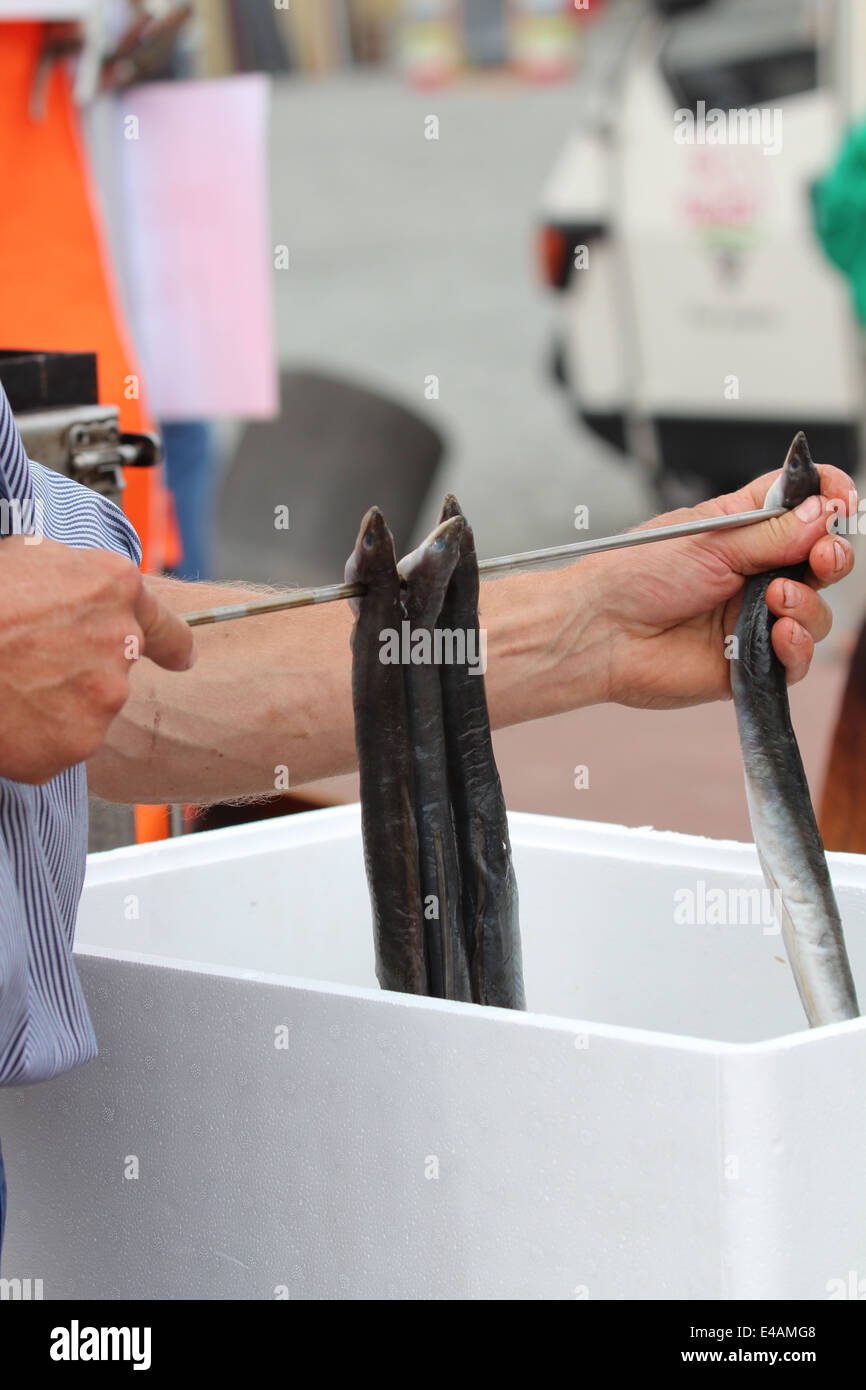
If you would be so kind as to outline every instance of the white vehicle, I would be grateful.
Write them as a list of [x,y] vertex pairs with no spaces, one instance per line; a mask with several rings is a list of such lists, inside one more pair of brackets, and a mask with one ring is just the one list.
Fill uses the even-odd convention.
[[562,314],[554,358],[555,371],[585,424],[620,450],[651,465],[663,496],[676,500],[729,488],[780,463],[797,428],[806,429],[815,458],[855,470],[862,409],[858,338],[845,282],[824,256],[812,227],[811,184],[833,164],[845,118],[837,86],[828,85],[832,17],[829,7],[811,0],[658,0],[620,10],[598,25],[596,60],[608,26],[607,47],[615,56],[583,128],[567,142],[543,190],[540,241],[546,278],[562,295]]

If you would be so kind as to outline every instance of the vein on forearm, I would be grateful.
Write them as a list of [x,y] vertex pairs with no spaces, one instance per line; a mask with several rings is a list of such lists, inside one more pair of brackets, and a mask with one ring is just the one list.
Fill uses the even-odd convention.
[[[106,743],[87,768],[92,790],[111,801],[208,803],[274,795],[278,769],[287,768],[290,787],[349,771],[355,764],[351,685],[351,614],[346,604],[336,603],[196,629],[198,661],[189,673],[169,673],[142,659],[132,673],[130,699],[111,727]],[[580,644],[580,626],[571,615],[576,603],[558,575],[518,576],[483,585],[481,622],[488,630],[488,695],[493,723],[501,726],[593,701],[588,685],[583,692],[572,668],[574,643]],[[237,586],[193,584],[163,579],[148,581],[159,599],[177,612],[236,602],[268,590]]]

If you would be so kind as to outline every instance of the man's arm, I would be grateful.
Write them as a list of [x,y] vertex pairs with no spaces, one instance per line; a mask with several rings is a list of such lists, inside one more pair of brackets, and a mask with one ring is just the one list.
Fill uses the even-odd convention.
[[[112,801],[201,803],[274,793],[278,773],[287,768],[290,786],[350,771],[355,765],[350,638],[353,618],[347,604],[338,602],[196,629],[196,668],[178,677],[142,660],[132,672],[130,698],[114,722],[103,747],[87,766],[91,791]],[[572,703],[587,704],[597,698],[590,633],[582,633],[571,584],[561,574],[521,575],[482,587],[482,623],[488,633],[488,695],[493,721],[503,725],[556,712]],[[146,586],[162,604],[177,613],[261,596],[261,590],[149,578]],[[584,657],[583,678],[565,684],[565,647],[579,641]]]
[[[586,559],[563,571],[502,579],[482,586],[481,621],[487,632],[487,690],[492,722],[501,726],[607,700],[666,708],[730,696],[724,636],[733,629],[746,575],[808,559],[813,573],[808,583],[774,582],[767,601],[779,618],[773,633],[774,647],[793,681],[806,674],[815,643],[830,631],[831,613],[816,589],[844,577],[852,565],[851,545],[827,532],[830,498],[845,512],[857,506],[852,482],[837,469],[821,468],[825,510],[809,519],[794,513],[753,527]],[[139,661],[131,676],[131,697],[111,726],[105,744],[88,765],[91,789],[112,801],[201,802],[271,794],[283,768],[292,785],[344,772],[354,766],[350,638],[352,620],[347,604],[335,603],[198,629],[196,668],[178,675]],[[242,600],[244,590],[151,579],[150,592],[175,613]],[[773,474],[746,488],[663,520],[747,510],[761,505]]]

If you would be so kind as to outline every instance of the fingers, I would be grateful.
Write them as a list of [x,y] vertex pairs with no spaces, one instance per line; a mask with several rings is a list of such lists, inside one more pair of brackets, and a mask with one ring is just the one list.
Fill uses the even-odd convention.
[[786,669],[788,684],[795,684],[807,674],[814,650],[814,641],[806,629],[793,619],[785,617],[774,623],[772,634],[772,644],[777,656]]
[[[794,510],[763,523],[710,537],[695,538],[694,544],[709,545],[738,573],[748,575],[809,560],[814,552],[819,569],[815,571],[822,584],[832,583],[847,573],[854,560],[848,542],[829,534],[837,518],[857,512],[858,495],[850,478],[840,470],[823,465],[819,468],[822,488],[820,495],[808,498]],[[755,506],[767,480],[763,479],[738,493],[714,500],[719,508],[729,513],[744,505]],[[840,550],[836,552],[833,541],[839,539]]]
[[[793,580],[780,578],[774,580],[767,589],[767,603],[771,612],[781,619],[788,619],[804,630],[814,642],[822,641],[830,632],[832,625],[832,613],[826,601],[810,586]],[[791,630],[786,626],[783,631],[789,634]],[[781,627],[783,623],[777,623],[775,627]]]
[[[770,486],[778,479],[780,469],[760,477],[736,491],[713,498],[689,508],[684,507],[655,517],[635,529],[641,529],[704,517],[712,517],[762,509]],[[857,511],[858,496],[854,483],[848,474],[830,465],[817,464],[821,479],[821,495],[835,502],[834,511],[841,515],[850,515]]]
[[[848,542],[839,537],[845,559],[844,565],[829,533],[839,525],[839,518],[857,514],[858,495],[852,479],[841,470],[829,465],[818,465],[821,482],[821,494],[781,517],[730,531],[691,538],[677,543],[702,555],[705,562],[709,554],[736,573],[747,575],[808,560],[820,587],[832,583],[848,574],[853,564],[853,553]],[[654,518],[644,525],[652,527],[704,517],[733,514],[762,508],[769,488],[778,476],[778,471],[763,476],[735,492]]]
[[[810,584],[780,578],[773,581],[768,587],[766,596],[768,607],[779,619],[773,626],[772,641],[775,652],[785,667],[789,684],[795,684],[807,674],[816,643],[828,636],[832,626],[832,613],[827,603]],[[834,571],[833,578],[839,578],[850,569],[853,559],[846,542],[846,553],[842,556],[839,569]],[[833,552],[833,538],[825,538],[818,544],[823,555]],[[826,562],[831,567],[836,561],[829,558]],[[833,582],[832,578],[824,582]]]
[[[759,477],[734,493],[723,495],[702,505],[712,509],[708,514],[712,515],[718,513],[731,514],[741,511],[762,508],[768,491],[779,475],[779,469]],[[857,493],[853,481],[848,474],[830,465],[817,464],[821,478],[821,495],[843,504],[843,514],[848,515],[857,510]]]
[[825,535],[820,538],[809,552],[809,566],[812,573],[809,577],[809,583],[814,587],[822,588],[843,578],[850,572],[854,564],[854,553],[850,542],[842,536]]
[[196,653],[192,630],[184,621],[161,603],[143,583],[135,607],[135,613],[143,634],[143,654],[167,670],[180,671],[189,669],[195,663]]

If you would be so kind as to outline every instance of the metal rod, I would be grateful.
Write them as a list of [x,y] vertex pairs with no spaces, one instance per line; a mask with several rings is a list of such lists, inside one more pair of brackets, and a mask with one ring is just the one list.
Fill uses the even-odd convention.
[[[485,578],[506,573],[518,573],[533,569],[555,567],[587,555],[753,524],[783,515],[786,509],[779,507],[691,521],[667,526],[638,530],[561,546],[493,558],[479,562],[479,573]],[[364,585],[339,583],[326,586],[290,591],[251,601],[188,613],[180,616],[192,627],[273,613],[363,595]]]

